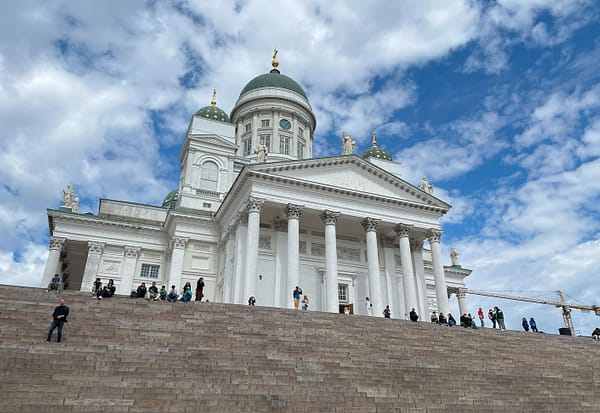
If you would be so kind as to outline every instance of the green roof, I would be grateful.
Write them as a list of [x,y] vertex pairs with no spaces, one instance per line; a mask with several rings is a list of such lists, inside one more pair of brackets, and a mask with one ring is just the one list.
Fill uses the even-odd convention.
[[172,209],[175,205],[178,198],[179,193],[179,189],[174,189],[176,190],[170,191],[164,199],[162,206],[162,207]]
[[375,145],[373,145],[363,153],[362,157],[363,159],[367,159],[370,157],[388,160],[389,161],[393,161],[392,157],[388,151]]
[[251,80],[241,91],[240,96],[252,90],[267,87],[276,87],[290,90],[299,94],[308,100],[308,98],[302,87],[295,81],[289,77],[280,73],[278,69],[274,69],[269,73],[260,75]]
[[195,116],[203,117],[227,123],[231,123],[230,119],[227,113],[220,108],[219,107],[210,105],[202,108],[198,110],[195,114]]

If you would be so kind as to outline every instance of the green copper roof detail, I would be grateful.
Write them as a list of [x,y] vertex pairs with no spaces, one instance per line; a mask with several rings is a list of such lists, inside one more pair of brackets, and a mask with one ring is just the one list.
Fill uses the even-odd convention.
[[241,91],[240,96],[241,96],[250,91],[266,87],[276,87],[290,90],[299,94],[308,100],[308,98],[303,88],[294,80],[287,76],[280,73],[278,69],[274,69],[269,73],[260,75],[251,80]]
[[375,145],[373,145],[363,153],[362,157],[363,159],[367,159],[370,157],[382,159],[390,161],[393,161],[392,157],[388,151]]
[[231,123],[230,119],[228,114],[218,107],[211,105],[202,108],[198,110],[195,114],[195,116],[202,117],[213,120],[215,120],[227,123]]
[[175,207],[178,197],[179,193],[179,189],[174,189],[176,190],[171,191],[164,199],[162,206],[163,208],[167,208],[171,209]]

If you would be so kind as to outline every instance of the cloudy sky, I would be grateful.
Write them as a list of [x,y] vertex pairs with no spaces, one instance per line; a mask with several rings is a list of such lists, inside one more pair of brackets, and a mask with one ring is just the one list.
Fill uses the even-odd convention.
[[[600,304],[600,243],[600,4],[594,0],[400,1],[101,1],[23,1],[3,2],[0,24],[0,231],[0,283],[38,285],[48,252],[48,227],[45,209],[60,206],[63,188],[71,182],[81,197],[80,212],[96,211],[100,197],[156,204],[178,183],[178,154],[191,113],[210,102],[212,88],[218,88],[218,105],[229,111],[244,85],[256,75],[268,72],[273,48],[279,48],[280,70],[304,85],[317,116],[315,156],[339,155],[341,131],[352,133],[361,151],[368,147],[370,131],[376,129],[379,143],[404,165],[404,178],[416,185],[425,174],[436,188],[435,194],[455,206],[444,220],[444,254],[456,247],[461,264],[474,270],[466,285],[470,288],[555,300],[554,290],[562,289],[571,303]],[[554,332],[563,324],[559,311],[554,307],[468,296],[469,308],[503,306],[509,328],[519,329],[522,315],[535,316],[542,331]],[[588,335],[600,318],[577,311],[573,313],[576,330]]]

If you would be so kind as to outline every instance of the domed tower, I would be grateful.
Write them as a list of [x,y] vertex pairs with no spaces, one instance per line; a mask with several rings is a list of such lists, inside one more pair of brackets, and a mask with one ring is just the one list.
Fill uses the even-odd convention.
[[372,135],[372,142],[371,147],[364,152],[362,156],[363,159],[370,160],[370,158],[381,159],[388,161],[394,161],[391,155],[388,151],[381,147],[377,146],[376,138],[375,140],[376,134],[374,130],[371,135]]
[[[278,68],[277,51],[275,48],[272,63],[273,69],[268,73],[259,75],[250,81],[242,90],[238,99],[231,112],[231,121],[236,127],[236,143],[238,147],[237,156],[253,161],[257,160],[257,148],[261,145],[266,146],[268,152],[267,161],[276,161],[311,158],[313,136],[316,125],[316,119],[305,91],[297,82],[280,72]],[[259,155],[258,161],[262,160]]]
[[179,207],[197,210],[216,211],[234,179],[234,160],[237,147],[235,143],[235,128],[226,112],[217,106],[215,89],[209,106],[202,107],[192,116],[180,155],[181,169],[179,191],[170,193],[163,206],[168,208]]

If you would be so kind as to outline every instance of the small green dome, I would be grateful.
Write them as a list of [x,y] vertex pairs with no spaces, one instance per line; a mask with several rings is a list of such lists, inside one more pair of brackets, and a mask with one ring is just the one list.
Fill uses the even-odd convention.
[[273,69],[269,73],[260,75],[251,80],[242,90],[239,96],[241,96],[250,91],[261,88],[268,87],[276,87],[290,90],[299,94],[308,100],[308,98],[302,87],[295,81],[289,77],[280,73],[278,69]]
[[175,207],[178,197],[179,193],[179,189],[174,189],[176,190],[171,191],[164,199],[162,206],[164,208],[166,208],[171,209]]
[[362,157],[363,159],[367,159],[370,157],[382,159],[390,161],[393,161],[391,154],[386,150],[382,148],[381,148],[374,144],[368,149],[364,152]]
[[231,123],[230,119],[227,113],[220,108],[215,105],[212,105],[201,108],[193,115],[219,121],[227,123]]

